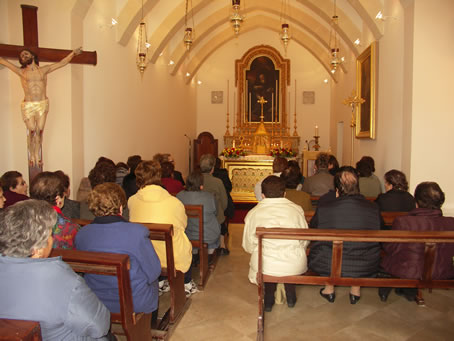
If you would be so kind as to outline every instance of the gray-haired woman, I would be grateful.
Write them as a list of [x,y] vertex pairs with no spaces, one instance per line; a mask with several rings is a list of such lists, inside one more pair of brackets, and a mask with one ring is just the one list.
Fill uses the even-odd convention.
[[57,215],[52,206],[43,201],[31,199],[17,203],[0,213],[0,272],[2,276],[0,283],[0,318],[31,320],[40,322],[43,340],[88,340],[103,339],[108,334],[110,323],[110,313],[87,286],[83,278],[74,273],[70,267],[59,258],[49,258],[53,243],[52,229],[56,222]]

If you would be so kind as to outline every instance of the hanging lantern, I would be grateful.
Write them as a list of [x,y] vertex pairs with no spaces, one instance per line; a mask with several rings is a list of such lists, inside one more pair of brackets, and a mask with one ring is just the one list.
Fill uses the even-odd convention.
[[147,66],[147,61],[148,47],[149,45],[147,39],[146,27],[146,23],[142,21],[139,26],[139,33],[137,49],[137,54],[136,63],[139,70],[142,74],[144,72]]
[[240,30],[241,25],[244,19],[244,18],[240,13],[240,0],[232,0],[232,8],[233,12],[231,16],[230,17],[230,21],[232,25],[235,35],[238,35]]

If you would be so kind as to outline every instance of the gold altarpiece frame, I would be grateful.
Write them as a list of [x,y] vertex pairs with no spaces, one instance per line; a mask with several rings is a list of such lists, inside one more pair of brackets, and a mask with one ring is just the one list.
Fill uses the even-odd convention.
[[298,153],[300,139],[297,134],[290,135],[290,125],[291,119],[289,109],[289,97],[288,86],[290,86],[290,60],[283,58],[275,48],[265,45],[259,45],[248,50],[240,59],[235,61],[235,85],[237,89],[237,100],[235,104],[233,118],[233,135],[228,134],[224,135],[224,147],[242,147],[248,155],[253,153],[254,134],[262,121],[260,117],[262,108],[258,101],[261,96],[267,101],[263,106],[263,124],[269,136],[269,145],[265,153],[269,153],[269,149],[280,147],[285,148],[291,148]]

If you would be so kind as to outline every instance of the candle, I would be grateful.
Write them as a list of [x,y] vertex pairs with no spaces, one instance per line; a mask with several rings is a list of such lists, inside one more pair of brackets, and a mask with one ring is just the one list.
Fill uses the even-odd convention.
[[249,122],[251,122],[251,116],[252,118],[251,113],[251,93],[249,93]]
[[227,112],[229,112],[229,79],[227,82]]
[[319,136],[318,133],[319,135],[319,130],[318,125],[315,125],[315,136]]
[[233,148],[235,148],[235,140],[233,140]]
[[233,118],[234,116],[233,121],[233,130],[235,133],[235,126],[236,114],[235,110],[236,112],[235,106],[236,108],[236,92],[234,92],[234,106],[233,104],[234,109],[232,110],[234,110],[233,115],[234,113]]
[[274,113],[274,95],[272,92],[272,99],[271,104],[272,108],[270,109],[272,109],[271,114],[272,114],[271,121],[274,122],[274,116],[275,118]]

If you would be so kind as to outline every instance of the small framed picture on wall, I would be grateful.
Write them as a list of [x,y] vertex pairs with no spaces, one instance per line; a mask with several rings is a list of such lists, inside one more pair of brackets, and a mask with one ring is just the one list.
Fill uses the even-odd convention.
[[223,91],[212,91],[211,94],[211,103],[214,104],[222,104],[223,102]]
[[315,91],[303,91],[303,104],[315,104]]

